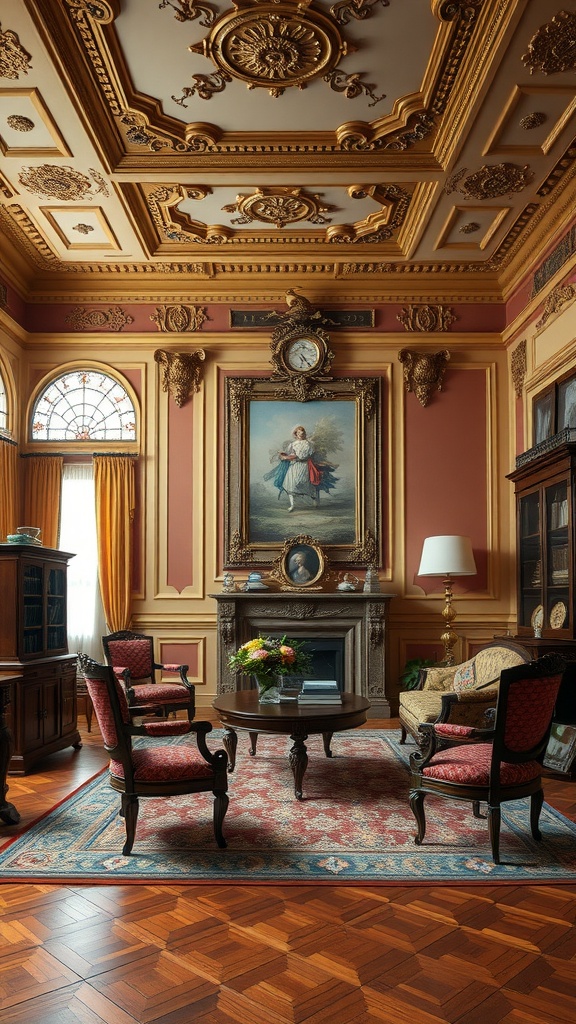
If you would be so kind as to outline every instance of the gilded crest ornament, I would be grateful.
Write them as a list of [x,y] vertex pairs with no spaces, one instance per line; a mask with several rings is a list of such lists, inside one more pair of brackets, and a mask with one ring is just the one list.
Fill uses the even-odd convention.
[[466,198],[473,198],[477,200],[491,199],[503,196],[510,196],[515,193],[521,192],[533,178],[533,174],[528,165],[521,167],[515,164],[505,162],[494,165],[484,165],[477,171],[465,177],[467,168],[464,168],[456,173],[446,184],[445,193],[449,195],[456,190]]
[[112,307],[107,310],[97,309],[86,310],[82,307],[76,307],[65,318],[65,322],[75,330],[81,331],[103,329],[118,332],[126,325],[134,322],[134,318],[124,313],[121,307]]
[[162,390],[169,393],[179,407],[182,407],[192,394],[198,392],[201,384],[201,363],[205,358],[205,351],[200,349],[192,353],[175,353],[163,350],[155,350],[154,359],[162,369]]
[[451,324],[457,319],[450,308],[442,305],[425,305],[421,306],[411,306],[404,308],[397,318],[408,331],[418,331],[430,333],[446,331]]
[[547,25],[541,26],[529,43],[528,51],[522,55],[522,61],[532,74],[540,70],[544,75],[576,70],[576,13],[564,10],[557,12]]
[[181,333],[199,330],[204,322],[208,319],[205,308],[181,305],[158,306],[155,313],[150,316],[151,320],[156,323],[161,331],[169,333]]
[[441,391],[446,365],[450,358],[449,350],[444,350],[434,353],[419,353],[405,348],[399,354],[399,361],[403,364],[405,388],[407,392],[414,392],[421,405],[425,407],[428,403],[433,390]]

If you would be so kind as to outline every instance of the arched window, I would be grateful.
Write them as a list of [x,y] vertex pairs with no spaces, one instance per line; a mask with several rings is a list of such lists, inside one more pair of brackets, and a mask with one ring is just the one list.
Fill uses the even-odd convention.
[[67,372],[51,380],[38,396],[34,404],[30,421],[30,441],[134,441],[136,437],[136,413],[134,405],[126,390],[119,381],[102,371],[86,368],[79,368]]
[[0,365],[0,430],[6,434],[8,431],[8,411],[7,388],[2,373],[2,369]]

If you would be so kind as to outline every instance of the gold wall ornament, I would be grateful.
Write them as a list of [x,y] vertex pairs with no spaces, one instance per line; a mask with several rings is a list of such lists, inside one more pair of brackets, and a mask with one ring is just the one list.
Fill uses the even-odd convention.
[[279,229],[288,224],[304,221],[322,225],[329,221],[322,215],[337,208],[322,202],[320,194],[311,194],[298,187],[294,188],[277,186],[279,187],[259,187],[250,195],[238,194],[235,203],[226,205],[221,209],[225,212],[238,212],[240,216],[231,220],[232,224],[245,224],[257,221],[274,224]]
[[371,86],[361,81],[361,73],[346,74],[343,70],[335,69],[324,75],[324,79],[330,86],[333,91],[344,93],[347,99],[353,99],[363,94],[369,97],[372,101],[367,106],[372,107],[386,97],[386,93],[376,96]]
[[511,197],[515,193],[521,192],[533,179],[533,173],[528,165],[521,167],[515,164],[505,162],[500,164],[490,165],[484,165],[477,171],[465,177],[467,168],[463,168],[454,174],[448,181],[444,190],[447,196],[456,190],[466,198],[473,198],[477,200],[491,199],[503,196]]
[[20,43],[17,33],[11,30],[3,31],[0,23],[0,78],[5,78],[14,80],[19,78],[21,74],[27,74],[31,67],[31,55],[24,50]]
[[545,301],[543,315],[535,324],[537,329],[542,328],[552,316],[560,312],[564,305],[571,302],[576,296],[576,285],[568,284],[563,286],[559,285],[552,289]]
[[521,398],[525,378],[527,370],[527,346],[526,339],[522,339],[512,353],[511,358],[511,374],[515,392],[517,399]]
[[192,353],[172,352],[160,349],[155,351],[154,358],[162,370],[162,390],[169,393],[179,407],[182,407],[192,394],[198,392],[201,384],[201,364],[205,358],[205,353],[203,349],[199,349]]
[[540,27],[530,41],[527,52],[521,58],[524,64],[532,74],[539,71],[546,75],[576,70],[576,12],[562,10],[552,17],[551,21]]
[[418,331],[430,333],[446,331],[457,318],[449,307],[437,303],[437,305],[410,306],[403,309],[401,313],[397,315],[397,319],[401,322],[407,331]]
[[156,323],[160,331],[171,333],[182,333],[200,330],[204,322],[209,319],[206,313],[206,309],[194,306],[189,306],[181,305],[167,305],[156,307],[156,312],[150,316],[151,320]]
[[86,331],[102,329],[117,332],[121,331],[123,327],[134,322],[134,318],[124,313],[121,307],[112,307],[106,310],[98,309],[88,310],[82,307],[76,307],[65,318],[65,323],[69,325],[75,330]]
[[407,392],[414,392],[421,405],[425,407],[428,403],[433,390],[441,391],[446,365],[450,358],[449,350],[444,350],[434,353],[420,353],[404,348],[399,354],[399,359],[403,366],[405,388]]

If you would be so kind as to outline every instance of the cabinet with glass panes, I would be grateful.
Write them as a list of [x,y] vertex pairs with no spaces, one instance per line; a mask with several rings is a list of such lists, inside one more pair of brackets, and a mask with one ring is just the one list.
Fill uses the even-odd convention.
[[574,579],[575,521],[574,497],[576,474],[576,443],[564,443],[520,465],[509,477],[514,483],[517,513],[517,578],[518,636],[551,641],[571,641],[575,639]]
[[14,676],[6,716],[12,736],[13,749],[9,764],[9,773],[26,774],[36,762],[48,754],[69,746],[82,746],[77,728],[76,656],[68,653],[67,628],[67,567],[72,554],[38,545],[0,543],[0,672],[8,672]]

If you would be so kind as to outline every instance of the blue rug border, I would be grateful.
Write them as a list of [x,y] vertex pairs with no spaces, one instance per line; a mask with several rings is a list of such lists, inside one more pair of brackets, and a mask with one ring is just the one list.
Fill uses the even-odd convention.
[[[287,852],[285,856],[276,851],[271,867],[268,853],[256,854],[215,849],[208,854],[195,856],[193,872],[169,867],[162,876],[146,875],[147,866],[153,871],[157,870],[149,854],[138,853],[137,846],[128,858],[120,854],[107,857],[98,867],[72,867],[59,874],[44,874],[38,863],[26,869],[3,866],[21,855],[19,848],[33,845],[35,835],[101,785],[106,785],[106,768],[83,784],[54,808],[38,819],[21,835],[14,838],[0,853],[0,882],[33,882],[41,884],[73,884],[104,885],[128,882],[135,884],[284,884],[419,885],[536,884],[576,885],[576,869],[571,871],[554,856],[554,864],[542,865],[542,855],[546,852],[547,829],[571,851],[576,847],[576,824],[545,802],[541,813],[542,843],[536,843],[526,829],[518,825],[505,806],[502,810],[503,824],[519,837],[528,853],[533,853],[538,864],[494,864],[484,848],[477,853],[440,850],[433,852],[434,841],[426,840],[426,849],[414,846],[412,854],[370,852],[363,854],[335,855],[330,851],[307,854]],[[399,730],[368,730],[361,731],[387,744],[408,769],[408,758],[413,748],[399,743]],[[224,730],[212,729],[209,740],[221,740]],[[334,741],[341,735],[350,738],[351,732],[334,734]],[[109,865],[100,877],[102,863]],[[170,850],[161,856],[169,859]],[[564,834],[558,837],[561,828]]]

